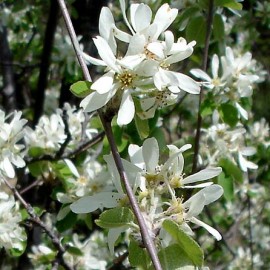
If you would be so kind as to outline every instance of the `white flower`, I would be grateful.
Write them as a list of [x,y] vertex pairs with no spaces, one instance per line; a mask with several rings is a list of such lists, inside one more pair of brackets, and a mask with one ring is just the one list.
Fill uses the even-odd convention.
[[[153,117],[156,109],[176,100],[177,95],[183,90],[193,94],[198,94],[200,90],[199,84],[189,77],[183,74],[169,70],[169,66],[174,63],[181,61],[192,54],[195,42],[187,43],[185,39],[181,38],[175,43],[172,32],[166,30],[176,17],[177,13],[177,9],[170,9],[168,4],[162,5],[156,14],[151,24],[152,14],[151,8],[144,4],[132,4],[130,8],[131,16],[130,14],[131,25],[128,20],[125,11],[125,1],[120,1],[121,7],[125,22],[131,31],[132,35],[123,32],[116,27],[112,14],[108,8],[103,8],[101,12],[99,26],[100,35],[93,39],[101,60],[89,56],[84,53],[84,59],[89,63],[106,67],[105,74],[98,79],[92,84],[91,88],[93,92],[82,100],[81,105],[86,112],[91,112],[99,109],[106,105],[114,112],[118,110],[117,121],[118,125],[125,125],[131,122],[135,113],[134,96],[140,100],[143,100],[142,105],[143,112],[137,112],[141,118],[148,118]],[[128,46],[125,56],[121,58],[117,58],[117,45],[115,37],[120,40],[126,42]],[[158,38],[164,32],[165,41],[159,41]],[[170,94],[173,98],[169,98]]]
[[225,79],[223,75],[220,79],[218,72],[219,74],[219,59],[217,55],[215,54],[212,59],[211,66],[212,78],[205,72],[203,70],[199,69],[193,69],[190,71],[192,75],[193,75],[197,78],[205,80],[202,82],[204,86],[210,89],[212,89],[215,87],[221,87],[225,85],[224,79]]
[[[0,167],[0,171],[5,177],[14,178],[15,174],[14,166],[20,168],[25,166],[25,162],[23,159],[23,154],[22,150],[24,149],[24,144],[18,144],[24,137],[24,127],[27,121],[27,120],[21,118],[22,112],[15,112],[7,116],[6,117],[4,112],[0,110]],[[12,117],[10,123],[7,123],[7,120]]]
[[170,155],[167,161],[163,165],[159,165],[159,149],[158,144],[155,138],[149,138],[144,141],[142,148],[135,145],[129,145],[129,154],[132,162],[143,170],[141,172],[140,183],[140,187],[143,191],[147,189],[147,185],[151,185],[151,183],[157,185],[161,182],[165,182],[170,190],[173,188],[194,188],[207,186],[212,184],[212,182],[202,184],[192,185],[188,185],[198,182],[210,179],[220,174],[221,172],[221,167],[213,168],[207,168],[199,172],[189,176],[185,177],[183,172],[184,164],[184,159],[182,153],[191,147],[190,143],[185,145],[179,149],[173,145],[167,145],[170,151]]
[[173,213],[171,218],[182,225],[184,230],[188,229],[186,222],[191,222],[202,227],[203,227],[219,241],[222,237],[218,231],[207,224],[198,219],[197,216],[201,213],[205,206],[215,201],[221,197],[223,193],[223,190],[221,186],[215,184],[204,188],[195,194],[186,201],[182,203],[182,200],[178,198],[173,198],[170,206],[167,211],[167,213]]
[[59,149],[61,145],[65,140],[66,138],[64,122],[60,116],[56,114],[53,114],[49,117],[44,115],[40,118],[38,123],[35,128],[35,130],[33,130],[29,127],[26,128],[26,135],[25,139],[27,143],[30,147],[38,147],[48,150],[47,154],[53,153]]
[[0,192],[0,248],[3,247],[7,250],[14,248],[23,251],[23,241],[27,239],[23,229],[18,225],[22,220],[22,218],[13,196],[10,196],[5,193]]

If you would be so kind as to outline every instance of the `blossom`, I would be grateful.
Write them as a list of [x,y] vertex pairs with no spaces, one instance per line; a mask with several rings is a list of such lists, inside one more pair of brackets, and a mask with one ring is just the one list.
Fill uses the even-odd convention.
[[[16,111],[6,117],[4,112],[0,110],[0,167],[0,171],[4,177],[13,178],[15,177],[15,173],[14,166],[20,168],[25,167],[25,162],[23,159],[24,152],[23,154],[24,145],[18,142],[24,138],[24,127],[27,121],[26,119],[21,119],[22,113]],[[6,121],[13,117],[9,123]]]
[[3,247],[7,250],[14,248],[22,251],[24,247],[22,242],[26,240],[26,236],[22,227],[19,226],[19,224],[22,220],[21,214],[20,214],[18,206],[15,201],[13,196],[10,196],[3,192],[0,192],[0,248]]
[[[200,85],[188,76],[181,73],[169,70],[170,65],[183,60],[192,54],[195,42],[187,43],[185,39],[181,38],[174,42],[174,37],[171,31],[165,31],[177,16],[177,9],[171,9],[167,3],[160,7],[151,24],[152,14],[150,7],[144,4],[132,4],[130,8],[130,23],[127,19],[125,11],[125,1],[120,1],[120,3],[126,25],[130,28],[131,35],[120,30],[116,27],[112,14],[108,8],[103,8],[100,15],[99,28],[100,35],[93,39],[95,45],[102,60],[83,54],[85,59],[88,63],[105,67],[105,74],[96,80],[91,86],[92,93],[83,99],[80,105],[87,112],[91,112],[101,108],[106,105],[109,111],[118,112],[117,119],[118,125],[125,125],[131,122],[136,112],[142,118],[148,118],[153,117],[156,109],[165,105],[175,102],[177,96],[181,90],[194,94],[198,94],[200,90]],[[127,51],[123,57],[118,57],[116,38],[127,43]],[[141,106],[142,112],[138,111],[134,102],[134,97],[142,101]],[[158,39],[163,32],[166,40],[163,41]]]
[[174,188],[190,188],[203,187],[213,183],[207,183],[189,186],[189,184],[206,180],[213,178],[221,173],[221,167],[213,168],[207,168],[199,172],[189,176],[185,177],[183,172],[184,164],[184,158],[182,154],[185,151],[191,148],[191,144],[186,144],[179,149],[173,145],[167,145],[170,151],[170,155],[167,161],[163,165],[159,165],[159,149],[158,144],[155,138],[149,138],[144,141],[142,148],[136,145],[129,145],[129,153],[131,160],[131,162],[141,168],[140,187],[143,190],[145,190],[147,186],[152,184],[155,185],[165,182],[169,189]]

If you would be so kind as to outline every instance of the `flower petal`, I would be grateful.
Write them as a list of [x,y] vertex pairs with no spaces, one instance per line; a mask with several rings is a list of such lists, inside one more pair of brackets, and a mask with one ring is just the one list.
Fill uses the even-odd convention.
[[91,89],[96,90],[99,94],[103,94],[106,93],[111,90],[113,83],[115,72],[111,70],[110,71],[106,73],[98,79],[91,85]]
[[222,172],[222,169],[219,167],[215,167],[217,168],[207,168],[196,173],[187,177],[184,179],[182,181],[183,184],[188,184],[200,181],[204,181],[205,180],[210,179],[217,176],[218,175]]
[[115,94],[116,90],[114,87],[113,90],[103,94],[99,94],[98,92],[94,92],[89,95],[82,100],[80,104],[80,107],[83,107],[84,111],[87,112],[91,112],[101,108],[102,107],[111,99],[114,94]]
[[135,108],[133,100],[129,90],[125,90],[123,93],[121,102],[120,107],[118,113],[117,119],[117,123],[119,126],[126,125],[130,123],[134,117],[135,112]]
[[99,54],[102,59],[107,65],[109,67],[115,71],[119,73],[120,73],[121,69],[116,65],[116,59],[112,51],[112,50],[104,38],[97,36],[97,37],[93,39],[95,45],[97,49]]
[[201,221],[194,217],[190,219],[191,222],[204,228],[218,240],[216,241],[220,241],[222,238],[221,234],[215,229],[207,224]]
[[154,138],[149,138],[144,141],[142,149],[142,152],[145,163],[146,169],[148,172],[149,173],[154,173],[155,171],[156,166],[158,165],[159,157],[159,148],[157,140]]

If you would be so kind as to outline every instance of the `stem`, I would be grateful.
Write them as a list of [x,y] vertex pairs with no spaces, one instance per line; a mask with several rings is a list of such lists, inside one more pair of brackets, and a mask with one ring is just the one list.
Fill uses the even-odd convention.
[[63,246],[60,240],[54,232],[49,228],[45,225],[36,213],[34,209],[30,204],[26,202],[16,188],[11,185],[10,184],[5,178],[4,180],[5,184],[8,186],[13,193],[16,198],[20,201],[23,206],[27,211],[27,212],[31,218],[31,221],[36,224],[44,230],[47,235],[51,238],[53,244],[58,251],[57,257],[58,259],[59,264],[60,264],[67,270],[73,270],[73,267],[70,266],[64,261],[63,256],[67,248]]
[[[124,169],[122,161],[115,142],[111,126],[111,121],[106,120],[101,112],[99,110],[99,115],[103,124],[105,133],[108,139],[115,162],[117,168],[121,179],[124,185],[131,204],[131,206],[137,219],[141,232],[144,243],[148,251],[154,266],[156,270],[162,270],[162,269],[153,240],[150,235],[146,224],[137,202],[134,194],[128,180],[127,175]],[[85,80],[91,81],[91,77],[88,70],[83,58],[71,20],[64,0],[58,0],[59,5],[61,9],[72,43],[76,53],[77,57],[82,69]]]
[[136,217],[139,225],[143,241],[148,251],[154,266],[158,270],[158,269],[162,270],[157,254],[155,246],[153,241],[150,235],[146,224],[137,202],[127,177],[127,175],[124,169],[122,161],[115,142],[111,126],[111,122],[105,120],[102,114],[100,112],[100,117],[102,122],[111,148],[112,154],[114,158],[116,166],[120,175],[120,177],[125,187],[128,196],[130,201],[131,206]]
[[[207,68],[207,64],[209,48],[210,41],[212,30],[213,17],[214,5],[214,0],[209,0],[208,14],[207,19],[207,28],[205,40],[205,44],[203,56],[202,70],[206,72]],[[198,153],[199,155],[200,140],[202,121],[202,117],[200,113],[200,109],[203,97],[203,87],[200,92],[198,108],[197,124],[196,131],[195,139],[194,152],[193,165],[192,169],[192,173],[194,173],[197,171]]]

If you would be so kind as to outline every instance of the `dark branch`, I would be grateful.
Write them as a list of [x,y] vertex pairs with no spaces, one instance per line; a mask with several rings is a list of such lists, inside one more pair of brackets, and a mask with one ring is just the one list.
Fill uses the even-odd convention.
[[45,91],[47,86],[48,76],[50,61],[50,57],[52,52],[53,46],[54,37],[57,25],[58,15],[58,6],[56,1],[52,0],[50,2],[50,7],[49,16],[46,28],[44,39],[43,52],[42,52],[40,68],[39,76],[38,81],[35,98],[34,110],[34,114],[33,125],[35,126],[43,112],[44,103],[45,95]]

